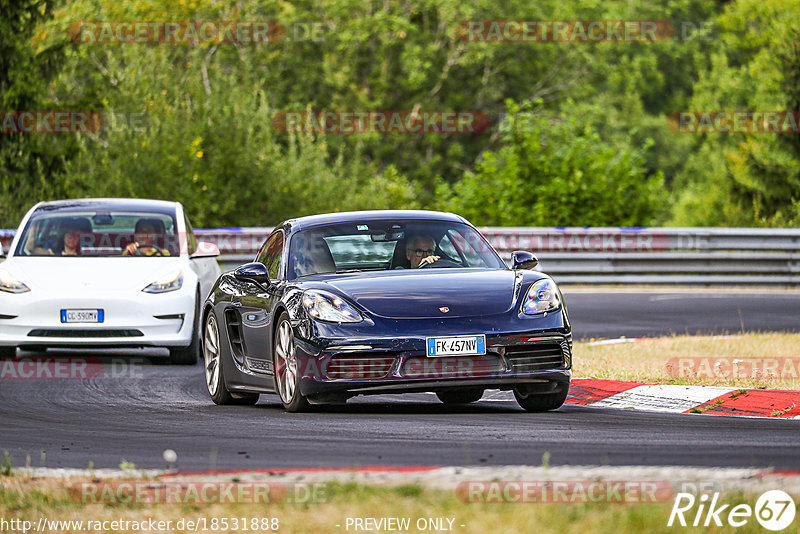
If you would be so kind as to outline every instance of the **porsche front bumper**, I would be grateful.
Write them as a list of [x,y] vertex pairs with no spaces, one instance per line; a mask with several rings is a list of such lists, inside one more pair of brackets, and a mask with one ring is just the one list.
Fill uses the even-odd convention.
[[517,387],[544,393],[569,384],[572,374],[572,349],[571,334],[562,330],[546,332],[487,335],[486,355],[433,357],[426,356],[423,339],[394,340],[388,347],[358,339],[346,344],[338,343],[316,353],[314,346],[297,341],[298,363],[301,375],[300,391],[309,398],[347,395],[434,391],[475,388],[492,389],[511,389]]

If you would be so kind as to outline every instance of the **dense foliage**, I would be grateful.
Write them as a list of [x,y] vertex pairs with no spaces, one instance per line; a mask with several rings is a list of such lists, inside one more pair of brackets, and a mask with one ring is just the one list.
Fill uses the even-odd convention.
[[[783,134],[692,134],[672,132],[666,117],[679,110],[800,110],[800,0],[718,2],[705,0],[559,2],[427,0],[388,2],[352,0],[311,0],[292,3],[273,0],[182,0],[178,2],[85,0],[0,0],[0,99],[3,110],[93,110],[107,118],[101,131],[80,134],[0,134],[0,227],[15,227],[23,213],[37,200],[89,196],[130,196],[181,200],[188,207],[195,226],[271,225],[286,217],[327,211],[374,208],[454,209],[478,224],[519,225],[793,225],[800,222],[800,136]],[[272,122],[277,113],[294,110],[478,110],[492,117],[492,126],[483,133],[334,135],[279,132]],[[88,43],[70,41],[70,25],[80,21],[279,21],[288,33],[278,43],[200,43],[196,44]],[[539,43],[462,41],[462,21],[503,19],[550,20],[670,20],[676,34],[661,42]]]

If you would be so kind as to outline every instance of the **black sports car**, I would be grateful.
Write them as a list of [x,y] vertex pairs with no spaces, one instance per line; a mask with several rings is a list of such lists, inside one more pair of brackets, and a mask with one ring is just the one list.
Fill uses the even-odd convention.
[[551,278],[535,269],[538,260],[528,252],[514,252],[510,270],[481,234],[463,218],[453,214],[423,211],[368,211],[311,216],[289,220],[275,227],[253,262],[221,275],[204,306],[202,323],[206,381],[211,397],[216,404],[255,404],[260,393],[278,393],[287,411],[301,411],[311,404],[342,403],[354,395],[408,392],[434,392],[443,403],[467,403],[479,400],[485,389],[513,390],[518,403],[528,411],[554,410],[565,402],[571,377],[571,327],[562,294]]

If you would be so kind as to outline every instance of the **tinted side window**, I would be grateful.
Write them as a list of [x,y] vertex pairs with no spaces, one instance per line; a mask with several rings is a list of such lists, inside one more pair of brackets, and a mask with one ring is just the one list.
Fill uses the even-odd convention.
[[262,263],[266,266],[267,262],[266,255],[267,257],[267,251],[270,247],[277,234],[271,234],[266,240],[260,249],[254,261]]
[[186,238],[188,249],[188,254],[191,255],[195,253],[197,249],[197,242],[195,237],[193,233],[193,229],[185,212],[184,211],[184,215],[186,230]]
[[268,270],[270,279],[273,280],[277,279],[280,271],[281,261],[284,242],[282,232],[277,232],[269,237],[255,261],[265,264]]

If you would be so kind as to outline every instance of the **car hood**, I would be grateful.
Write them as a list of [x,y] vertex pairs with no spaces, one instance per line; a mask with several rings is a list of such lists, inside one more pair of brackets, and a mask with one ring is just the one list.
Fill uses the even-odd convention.
[[77,289],[81,291],[139,291],[160,277],[182,266],[181,258],[145,257],[79,258],[33,257],[10,260],[0,264],[0,268],[5,269],[24,283],[33,291],[62,292]]
[[427,269],[420,271],[391,272],[340,277],[326,280],[326,284],[333,287],[341,294],[362,307],[372,314],[388,318],[439,318],[484,316],[508,312],[516,302],[522,278],[510,270],[449,270]]

